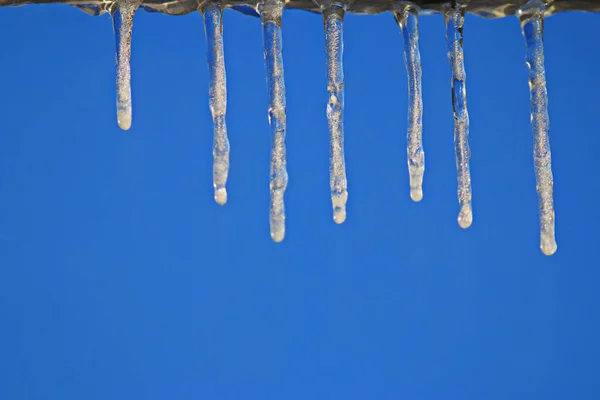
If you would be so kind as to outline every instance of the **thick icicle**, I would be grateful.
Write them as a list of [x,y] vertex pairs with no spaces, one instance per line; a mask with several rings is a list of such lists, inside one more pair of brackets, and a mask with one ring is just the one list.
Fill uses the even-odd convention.
[[464,64],[463,41],[463,29],[467,0],[453,0],[451,6],[445,10],[446,34],[449,61],[451,65],[452,75],[452,93],[454,117],[454,138],[458,180],[458,196],[460,207],[458,222],[463,229],[471,226],[473,218],[471,204],[472,197],[470,172],[469,167],[470,151],[468,139],[469,135],[469,117],[467,107],[466,84],[466,76]]
[[423,194],[422,188],[424,171],[424,154],[422,142],[422,116],[423,112],[421,79],[422,71],[419,47],[418,20],[418,6],[411,1],[400,1],[393,6],[393,14],[402,32],[404,43],[404,55],[408,80],[408,119],[407,142],[407,154],[410,185],[410,195],[413,201],[417,202],[422,200]]
[[214,200],[222,206],[227,202],[226,182],[228,177],[229,165],[229,153],[230,147],[227,134],[226,121],[227,94],[226,87],[226,74],[224,60],[222,15],[223,17],[223,4],[216,1],[208,1],[201,9],[204,20],[207,40],[207,58],[209,73],[209,103],[214,125],[213,154],[214,159],[213,172]]
[[546,6],[542,0],[531,0],[519,10],[518,14],[526,44],[526,62],[529,72],[529,81],[531,104],[531,119],[534,141],[534,160],[537,190],[539,202],[541,250],[546,255],[553,255],[557,249],[555,237],[555,215],[553,203],[553,176],[551,168],[551,153],[549,139],[549,127],[548,100],[544,64],[543,21]]
[[272,239],[276,242],[281,242],[285,235],[285,218],[284,195],[288,181],[288,176],[286,166],[286,151],[285,147],[286,133],[286,102],[282,50],[282,14],[284,6],[284,2],[280,0],[263,0],[258,5],[258,11],[261,15],[263,32],[265,65],[266,70],[269,102],[268,116],[273,138],[273,145],[271,153],[270,178],[270,229]]
[[345,5],[340,2],[334,2],[326,0],[319,4],[324,18],[326,49],[328,88],[327,116],[330,134],[330,185],[333,210],[333,218],[336,223],[341,224],[346,220],[346,204],[348,197],[344,152],[344,129],[343,122],[344,100],[343,44],[343,22],[345,10]]
[[131,40],[134,15],[142,0],[118,0],[112,10],[113,23],[116,39],[116,51],[117,69],[116,73],[117,95],[117,119],[119,127],[124,130],[130,129],[132,121],[131,79],[131,70],[130,66],[131,52]]

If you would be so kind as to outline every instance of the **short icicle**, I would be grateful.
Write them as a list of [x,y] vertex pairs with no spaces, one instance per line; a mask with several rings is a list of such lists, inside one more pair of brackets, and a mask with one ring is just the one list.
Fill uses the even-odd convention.
[[330,187],[334,221],[339,224],[343,223],[346,218],[346,204],[348,197],[344,150],[344,127],[343,123],[344,99],[343,43],[343,25],[345,10],[345,3],[329,0],[324,0],[316,3],[320,6],[324,21],[326,48],[328,89],[327,116],[330,135]]
[[131,41],[134,15],[139,6],[143,2],[140,0],[117,0],[111,10],[116,40],[116,53],[117,67],[116,74],[117,96],[117,119],[119,127],[124,130],[130,130],[132,122],[131,75],[131,68],[130,64],[131,56]]
[[422,92],[422,68],[419,47],[418,16],[419,8],[415,3],[408,1],[399,1],[393,5],[393,14],[402,32],[404,44],[404,55],[408,80],[408,119],[407,142],[407,155],[410,185],[410,195],[413,201],[418,202],[422,200],[423,196],[422,186],[425,167],[424,162],[424,152],[422,142],[422,117],[423,113]]
[[543,33],[544,25],[544,13],[548,3],[540,0],[529,0],[518,12],[523,34],[526,44],[526,62],[529,72],[529,79],[531,110],[531,121],[534,143],[534,163],[539,204],[540,226],[540,246],[543,253],[548,256],[554,254],[557,249],[555,237],[555,214],[553,202],[553,176],[551,166],[551,154],[549,138],[549,128],[548,99],[545,74]]
[[273,137],[273,144],[271,154],[270,177],[270,230],[272,239],[276,242],[281,242],[285,236],[285,217],[284,194],[287,187],[288,177],[286,166],[286,99],[284,79],[282,48],[282,14],[285,3],[281,0],[264,0],[259,2],[257,8],[262,20],[265,64],[267,79],[269,105],[268,112],[269,122]]
[[209,104],[214,126],[213,151],[214,162],[213,167],[214,198],[217,204],[224,205],[227,201],[226,183],[229,169],[229,156],[230,146],[227,134],[226,119],[227,95],[223,43],[223,27],[222,23],[223,11],[223,5],[220,1],[210,0],[200,6],[203,15],[207,40],[207,59],[209,74]]
[[469,135],[469,117],[467,107],[466,82],[466,76],[464,64],[463,41],[463,29],[467,0],[453,0],[450,7],[446,8],[444,15],[446,24],[446,36],[448,52],[448,58],[451,66],[452,76],[452,93],[454,117],[454,137],[458,182],[458,198],[461,209],[457,220],[461,228],[467,228],[471,226],[473,218],[471,203],[472,199],[469,163],[470,158]]

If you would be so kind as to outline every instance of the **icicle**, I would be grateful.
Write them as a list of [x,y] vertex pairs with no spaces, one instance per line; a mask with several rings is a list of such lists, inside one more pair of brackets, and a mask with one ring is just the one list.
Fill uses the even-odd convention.
[[467,108],[466,83],[466,76],[464,64],[463,43],[463,27],[467,1],[463,0],[453,0],[451,7],[447,8],[444,13],[447,31],[446,35],[448,50],[448,58],[451,64],[452,76],[452,92],[454,116],[454,136],[458,181],[458,197],[461,208],[458,218],[459,225],[463,228],[471,227],[473,217],[471,205],[471,183],[469,167],[470,151],[468,139],[469,133],[469,118]]
[[270,180],[270,227],[272,239],[276,242],[281,242],[285,235],[285,218],[284,195],[288,181],[288,176],[286,168],[286,151],[285,147],[286,131],[286,102],[282,50],[282,29],[281,25],[284,2],[280,0],[264,0],[258,3],[258,11],[261,15],[263,32],[265,65],[267,78],[269,105],[268,116],[273,138],[273,145],[271,153]]
[[543,20],[546,7],[542,0],[530,0],[518,12],[526,45],[526,62],[529,72],[529,82],[531,102],[531,121],[534,139],[534,160],[537,188],[539,201],[541,250],[546,255],[553,255],[557,249],[555,238],[555,215],[553,203],[553,176],[551,168],[551,155],[549,139],[549,129],[548,100],[546,84],[544,61],[543,26]]
[[229,165],[229,152],[230,148],[226,125],[226,109],[227,103],[226,80],[223,45],[223,28],[222,24],[223,8],[222,2],[210,1],[203,5],[201,11],[204,19],[207,42],[207,58],[209,73],[209,103],[214,125],[213,155],[214,159],[213,172],[214,200],[222,206],[227,202],[226,182],[228,177]]
[[131,40],[134,15],[142,0],[118,0],[112,10],[113,24],[116,37],[116,49],[117,70],[116,74],[117,92],[117,119],[119,127],[124,130],[130,129],[132,121],[132,108],[130,78],[131,76],[130,66],[131,50]]
[[422,71],[419,47],[418,20],[418,6],[411,1],[400,1],[393,6],[393,14],[402,32],[404,43],[404,55],[408,80],[408,109],[407,154],[410,183],[410,195],[413,201],[417,202],[422,200],[423,194],[422,187],[424,171],[424,153],[422,143],[422,116],[423,112],[421,79]]
[[324,26],[325,32],[328,86],[328,92],[327,115],[330,134],[330,185],[333,210],[333,218],[336,223],[341,224],[346,220],[346,204],[348,196],[344,152],[344,131],[343,122],[344,100],[343,44],[343,22],[345,10],[345,5],[340,2],[333,2],[328,0],[319,3],[324,19]]

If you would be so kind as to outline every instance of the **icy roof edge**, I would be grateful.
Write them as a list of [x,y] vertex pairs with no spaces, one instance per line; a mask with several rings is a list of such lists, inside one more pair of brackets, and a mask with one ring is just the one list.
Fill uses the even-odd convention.
[[[524,4],[527,0],[471,0],[468,7],[469,12],[488,18],[499,18],[515,14],[519,7]],[[88,13],[97,15],[103,13],[113,1],[99,0],[0,0],[0,6],[16,6],[28,4],[42,4],[57,3],[74,5],[78,6]],[[197,10],[199,5],[205,0],[143,0],[142,7],[147,10],[172,15],[183,15]],[[554,0],[548,8],[547,15],[565,11],[600,11],[600,0]],[[388,0],[354,0],[348,8],[349,13],[374,14],[390,10],[394,1]],[[423,14],[439,12],[447,1],[414,0],[412,1],[420,6]],[[289,0],[285,7],[288,8],[319,12],[319,10],[311,0]],[[246,6],[253,6],[257,2],[249,1],[228,0],[224,2],[227,7]]]

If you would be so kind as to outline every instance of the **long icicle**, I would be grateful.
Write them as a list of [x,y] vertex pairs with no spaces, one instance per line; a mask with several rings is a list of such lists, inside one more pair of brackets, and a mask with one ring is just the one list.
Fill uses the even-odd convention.
[[223,15],[223,6],[221,2],[211,0],[203,5],[201,9],[204,20],[207,43],[207,59],[209,74],[209,104],[214,126],[213,151],[213,175],[214,199],[218,204],[223,205],[227,202],[226,182],[228,177],[230,144],[227,136],[226,117],[227,100],[226,73],[224,60],[222,19]]
[[112,10],[113,25],[116,39],[116,53],[117,67],[116,74],[117,96],[117,121],[120,128],[124,130],[129,130],[132,123],[131,75],[131,69],[130,65],[131,55],[131,41],[134,15],[142,0],[118,0]]
[[333,210],[333,218],[336,223],[341,224],[346,220],[346,204],[348,197],[344,152],[344,129],[343,122],[344,100],[343,42],[343,23],[345,8],[344,3],[326,1],[321,4],[321,9],[324,19],[327,64],[328,90],[327,116],[330,134],[330,185]]
[[422,200],[423,196],[422,186],[425,167],[424,152],[422,142],[422,119],[423,111],[421,78],[422,74],[421,58],[419,48],[418,17],[419,6],[409,1],[401,1],[394,4],[393,11],[394,16],[402,32],[404,44],[404,53],[408,82],[408,119],[407,142],[407,155],[410,185],[410,195],[413,201],[418,202]]
[[454,117],[454,137],[458,182],[458,198],[461,209],[457,220],[461,228],[467,228],[471,226],[473,218],[471,203],[472,199],[469,163],[470,158],[469,135],[469,117],[467,107],[466,82],[466,76],[464,64],[463,41],[463,27],[467,1],[453,0],[451,6],[445,10],[446,34],[449,61],[451,65],[452,75],[452,93]]
[[261,15],[263,32],[265,65],[266,70],[269,102],[268,116],[273,138],[273,145],[271,153],[270,178],[270,231],[272,239],[276,242],[281,242],[285,235],[285,218],[284,195],[288,181],[288,176],[286,166],[286,150],[285,146],[286,134],[286,100],[282,51],[282,14],[285,3],[280,0],[263,0],[258,5],[258,11]]
[[518,14],[526,44],[526,62],[529,72],[529,79],[531,110],[531,120],[534,142],[534,163],[539,204],[540,224],[540,245],[542,252],[546,255],[553,255],[557,249],[555,237],[555,215],[553,201],[553,176],[551,166],[551,154],[549,138],[549,131],[550,127],[548,109],[548,99],[545,74],[543,33],[544,27],[544,13],[547,7],[542,0],[531,0],[519,10]]

